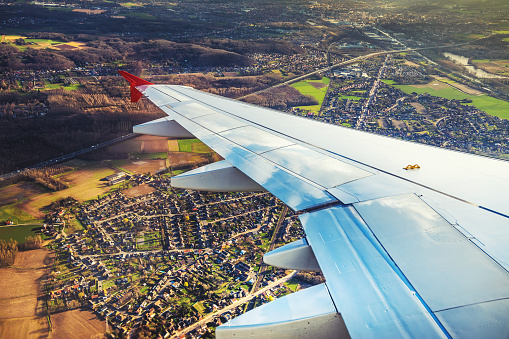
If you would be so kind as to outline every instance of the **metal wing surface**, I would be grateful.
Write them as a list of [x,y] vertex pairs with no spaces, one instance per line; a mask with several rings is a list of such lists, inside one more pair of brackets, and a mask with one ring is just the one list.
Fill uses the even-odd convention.
[[[387,338],[408,337],[496,338],[509,336],[509,204],[507,200],[509,189],[509,162],[437,148],[323,123],[221,97],[182,86],[148,84],[122,74],[130,81],[132,90],[140,92],[166,113],[168,117],[134,127],[134,132],[181,137],[195,136],[223,157],[224,161],[197,169],[172,178],[172,184],[185,188],[221,191],[267,190],[298,213],[306,234],[305,238],[264,255],[265,262],[283,268],[322,271],[326,279],[325,284],[281,298],[231,320],[217,329],[216,336],[222,338],[267,336],[273,338],[319,337]],[[406,170],[408,164],[420,167]]]

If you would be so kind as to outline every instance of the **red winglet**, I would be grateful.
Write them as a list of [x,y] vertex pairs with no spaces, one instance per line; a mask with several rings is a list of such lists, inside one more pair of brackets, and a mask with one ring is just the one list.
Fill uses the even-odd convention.
[[152,85],[152,83],[145,80],[141,78],[135,76],[127,72],[123,71],[118,71],[118,73],[122,76],[130,83],[131,95],[131,102],[138,102],[141,97],[142,97],[142,93],[136,89],[136,86],[147,85]]

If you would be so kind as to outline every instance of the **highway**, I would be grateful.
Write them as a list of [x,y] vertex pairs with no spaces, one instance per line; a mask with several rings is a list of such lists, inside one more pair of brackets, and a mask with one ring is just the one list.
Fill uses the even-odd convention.
[[[289,80],[275,85],[237,98],[237,99],[242,99],[251,95],[262,93],[271,89],[291,84],[305,79],[312,75],[325,72],[330,71],[335,68],[352,64],[357,63],[364,60],[382,55],[395,54],[405,52],[415,52],[424,50],[437,49],[456,47],[467,45],[491,37],[491,35],[489,36],[473,40],[468,42],[457,44],[452,44],[448,45],[427,47],[409,48],[385,51],[376,52],[361,56],[356,57],[339,63],[310,72],[298,77]],[[436,63],[424,56],[418,53],[422,57],[432,64],[436,64]],[[380,30],[379,31],[392,39],[393,39],[390,35]],[[406,47],[404,44],[395,39],[394,40],[399,42],[402,45]]]
[[23,173],[23,172],[28,170],[55,164],[63,162],[92,151],[108,146],[118,143],[133,137],[137,134],[131,133],[126,135],[125,135],[105,142],[88,147],[81,150],[77,151],[39,163],[35,165],[30,166],[21,170],[15,171],[1,175],[0,177],[0,181],[10,178]]
[[[285,205],[282,211],[274,230],[269,247],[267,252],[274,250],[275,242],[278,237],[279,230],[288,212],[288,207]],[[263,261],[263,255],[261,261],[257,275],[257,278],[253,285],[249,294],[254,294],[263,280],[264,276],[264,272],[267,267]],[[244,313],[248,311],[248,310],[252,308],[250,304],[246,304],[244,309]]]

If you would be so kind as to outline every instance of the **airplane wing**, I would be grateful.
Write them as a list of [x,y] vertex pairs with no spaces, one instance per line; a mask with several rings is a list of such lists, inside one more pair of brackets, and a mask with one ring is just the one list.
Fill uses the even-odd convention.
[[229,321],[215,330],[217,338],[247,338],[251,337],[284,338],[316,337],[389,338],[410,337],[509,338],[509,204],[506,199],[509,191],[509,162],[424,145],[315,121],[221,97],[183,86],[155,85],[126,73],[120,72],[130,82],[134,100],[144,95],[169,116],[134,127],[134,132],[175,137],[197,137],[225,159],[172,178],[172,185],[188,189],[215,191],[269,191],[298,213],[305,231],[306,237],[265,254],[264,262],[282,268],[323,272],[326,282],[268,303]]

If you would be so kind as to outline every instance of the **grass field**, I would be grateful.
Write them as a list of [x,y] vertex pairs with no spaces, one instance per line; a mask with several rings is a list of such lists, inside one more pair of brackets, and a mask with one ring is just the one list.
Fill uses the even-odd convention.
[[[78,49],[85,48],[86,46],[84,43],[75,41],[71,42],[65,42],[56,40],[48,39],[30,39],[22,36],[16,35],[6,35],[2,37],[2,42],[9,43],[13,46],[17,48],[21,51],[25,51],[27,48],[40,49],[52,48],[55,49],[71,49],[69,48]],[[27,45],[19,45],[15,44],[15,40],[23,38]]]
[[123,7],[141,7],[144,5],[130,2],[126,2],[128,3],[121,3],[119,4]]
[[203,153],[210,153],[211,149],[198,139],[186,139],[182,140],[178,140],[179,151],[182,152]]
[[205,306],[203,305],[203,301],[199,301],[201,302],[198,302],[191,306],[196,310],[196,311],[203,315],[204,313],[205,315]]
[[0,206],[11,204],[15,202],[19,202],[33,196],[48,192],[47,190],[35,184],[25,182],[20,183],[0,188]]
[[467,105],[473,105],[479,109],[484,111],[489,114],[505,119],[509,119],[509,102],[494,98],[484,94],[482,95],[472,95],[466,94],[452,87],[448,86],[447,88],[437,89],[426,87],[418,87],[411,85],[395,85],[395,87],[406,93],[410,93],[414,92],[419,94],[428,93],[433,96],[442,97],[450,100],[457,99],[455,100],[471,99],[472,103]]
[[168,151],[171,152],[178,152],[180,151],[179,146],[178,140],[167,140],[168,146]]
[[132,17],[134,18],[137,18],[145,20],[158,20],[158,18],[152,15],[147,13],[142,13],[134,12],[132,13],[127,13],[126,17],[127,16]]
[[0,227],[0,239],[7,240],[12,239],[18,241],[18,243],[24,243],[26,237],[33,236],[37,235],[36,231],[42,226],[36,225],[24,225],[22,226]]
[[59,177],[63,180],[70,183],[71,187],[67,189],[56,192],[52,192],[39,195],[26,200],[18,205],[24,211],[39,218],[43,216],[48,207],[53,201],[70,196],[80,201],[84,201],[94,199],[98,196],[108,192],[111,188],[106,185],[101,179],[116,172],[104,164],[98,163],[91,163]]
[[136,159],[166,159],[168,158],[168,154],[165,152],[158,152],[156,153],[132,153],[131,156],[132,157]]
[[397,83],[393,80],[387,79],[383,79],[382,82],[384,82],[386,84],[390,85],[394,85]]
[[64,85],[59,83],[55,84],[54,84],[47,82],[44,85],[44,89],[42,90],[50,90],[59,89],[63,89],[67,91],[71,91],[76,90],[83,87],[82,85],[78,84]]
[[356,101],[360,101],[358,100],[364,99],[362,97],[354,96],[339,96],[339,99],[348,99]]
[[296,292],[298,288],[299,284],[299,280],[295,277],[289,280],[289,281],[285,283],[286,286],[294,292]]
[[0,222],[10,220],[14,222],[15,224],[19,223],[36,222],[41,221],[36,218],[42,218],[41,215],[34,216],[22,209],[22,203],[14,203],[0,207]]
[[152,173],[152,174],[160,170],[165,168],[165,160],[148,159],[140,160],[112,160],[111,162],[115,167],[120,169],[130,174]]
[[[324,77],[320,80],[307,80],[295,83],[290,85],[292,87],[298,90],[301,94],[306,95],[310,95],[316,99],[319,103],[318,105],[302,106],[296,107],[303,110],[307,110],[315,113],[315,114],[319,112],[322,103],[325,97],[327,91],[327,87],[330,81],[329,78]],[[317,86],[317,84],[323,84],[323,86]]]

